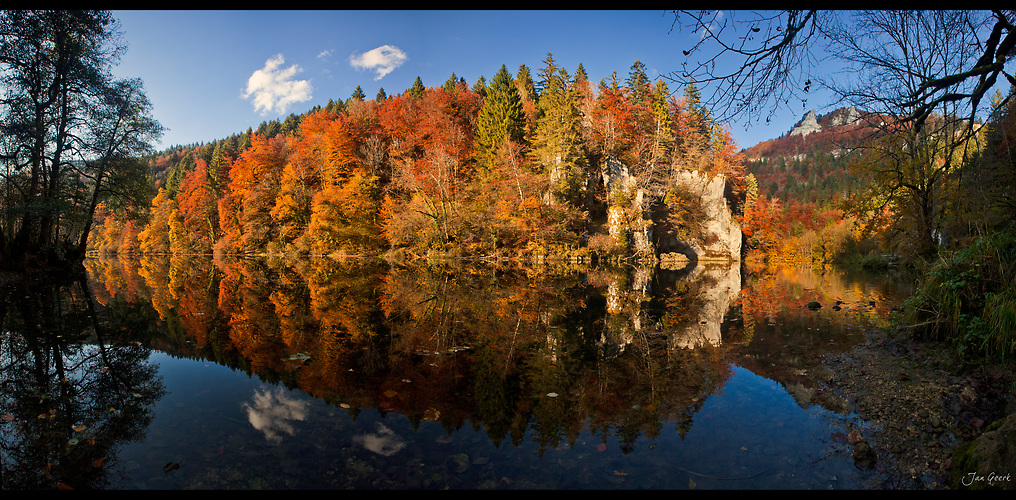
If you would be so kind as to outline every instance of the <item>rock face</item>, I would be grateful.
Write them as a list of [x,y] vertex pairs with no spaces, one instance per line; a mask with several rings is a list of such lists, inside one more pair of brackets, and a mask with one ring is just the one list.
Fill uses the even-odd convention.
[[742,248],[742,231],[734,217],[725,194],[726,180],[724,176],[711,176],[702,172],[685,170],[674,174],[674,183],[681,186],[692,196],[697,198],[703,210],[704,218],[701,222],[701,236],[685,241],[658,241],[659,252],[681,252],[698,261],[740,261]]
[[819,131],[823,128],[818,123],[815,111],[811,109],[802,120],[791,130],[790,135],[805,135]]
[[953,487],[957,489],[995,489],[1012,490],[1016,489],[1016,434],[1016,414],[1011,414],[996,425],[992,426],[978,438],[956,449],[954,453],[951,474]]
[[860,112],[853,106],[846,108],[841,108],[820,117],[817,116],[815,110],[810,110],[794,127],[790,132],[790,136],[799,135],[805,135],[823,130],[826,127],[833,127],[852,124],[856,122],[860,119]]
[[637,186],[633,177],[629,175],[627,167],[612,157],[605,162],[601,174],[604,189],[612,199],[614,193],[624,192],[625,196],[615,197],[619,201],[609,207],[607,224],[609,233],[620,244],[625,245],[641,258],[657,259],[660,254],[682,253],[692,261],[740,261],[741,253],[742,233],[725,195],[727,185],[725,176],[711,176],[704,172],[688,170],[674,171],[671,176],[671,184],[685,194],[689,201],[701,209],[695,222],[699,227],[696,236],[679,238],[666,232],[654,231],[661,221],[657,219],[662,215],[653,213],[650,193]]

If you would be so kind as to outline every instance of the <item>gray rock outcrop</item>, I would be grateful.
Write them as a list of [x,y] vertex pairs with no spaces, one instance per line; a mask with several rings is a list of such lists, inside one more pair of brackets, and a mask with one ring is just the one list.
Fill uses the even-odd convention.
[[[725,194],[727,179],[723,176],[712,176],[703,172],[684,170],[674,173],[674,183],[684,188],[691,196],[696,197],[704,212],[704,220],[700,221],[701,237],[681,242],[674,242],[678,248],[685,246],[692,254],[692,258],[699,261],[740,261],[742,248],[742,231],[734,216]],[[663,242],[659,251],[673,250],[667,242]]]
[[805,135],[822,130],[822,129],[817,120],[815,110],[810,110],[802,120],[791,130],[790,135]]
[[1011,414],[991,427],[979,437],[959,447],[954,451],[951,470],[952,486],[956,489],[970,489],[974,490],[991,489],[1011,490],[1016,489],[1016,437],[1016,414]]

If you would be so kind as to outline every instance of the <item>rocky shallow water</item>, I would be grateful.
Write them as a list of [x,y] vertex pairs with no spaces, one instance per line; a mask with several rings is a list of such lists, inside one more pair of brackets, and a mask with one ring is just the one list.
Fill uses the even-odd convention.
[[872,328],[866,332],[866,341],[848,353],[828,357],[826,364],[830,371],[824,389],[844,399],[859,418],[856,428],[842,438],[854,445],[854,457],[858,466],[875,468],[879,473],[869,487],[873,489],[949,489],[949,477],[952,470],[952,451],[961,444],[977,438],[991,423],[1016,411],[1016,401],[1013,396],[1014,378],[1012,369],[999,366],[961,367],[944,346],[915,342],[882,329]]

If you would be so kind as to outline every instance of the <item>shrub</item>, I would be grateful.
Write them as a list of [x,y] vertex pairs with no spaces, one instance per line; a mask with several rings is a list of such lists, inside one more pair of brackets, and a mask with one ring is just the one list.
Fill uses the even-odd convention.
[[1016,353],[1016,287],[1016,235],[1011,230],[976,239],[969,247],[954,252],[942,254],[932,265],[912,296],[905,301],[903,318],[916,337],[950,341],[960,353],[967,356],[987,356],[996,355],[1004,358]]

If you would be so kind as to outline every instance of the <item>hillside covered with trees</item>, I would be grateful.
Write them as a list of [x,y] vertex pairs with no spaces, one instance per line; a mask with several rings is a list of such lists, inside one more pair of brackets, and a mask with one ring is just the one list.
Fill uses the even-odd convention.
[[[605,257],[629,255],[629,236],[611,237],[604,226],[609,205],[629,206],[637,189],[649,194],[645,204],[662,204],[673,191],[670,177],[675,170],[689,169],[727,177],[736,192],[742,179],[740,153],[729,135],[700,104],[695,86],[686,87],[682,98],[675,98],[663,79],[651,83],[641,62],[635,61],[623,82],[616,73],[594,85],[580,66],[571,74],[548,55],[535,74],[524,64],[513,75],[503,64],[488,84],[482,76],[471,86],[453,73],[442,86],[425,87],[419,79],[403,93],[367,99],[359,88],[348,98],[206,144],[172,147],[149,157],[152,186],[150,203],[123,211],[100,205],[100,227],[91,235],[90,248],[114,253],[194,253],[318,255],[376,255],[387,252],[405,257],[433,255],[485,258]],[[632,181],[611,192],[605,191],[601,173],[608,158],[624,164]]]

